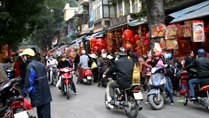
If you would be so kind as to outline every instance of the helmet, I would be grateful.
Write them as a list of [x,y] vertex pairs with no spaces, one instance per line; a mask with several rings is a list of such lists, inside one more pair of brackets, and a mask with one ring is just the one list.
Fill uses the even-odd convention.
[[155,52],[154,56],[161,56],[161,52]]
[[170,53],[169,52],[166,56],[167,59],[171,59],[172,58],[172,54]]
[[82,54],[86,54],[86,51],[84,50],[82,50]]
[[142,57],[145,61],[149,58],[148,57],[147,55],[143,55]]
[[35,56],[35,52],[33,50],[28,48],[29,49],[25,49],[20,55],[22,56],[23,55]]
[[198,55],[206,54],[205,50],[203,49],[199,49],[197,53],[198,53]]
[[121,55],[127,55],[126,49],[122,47],[120,47],[118,54]]

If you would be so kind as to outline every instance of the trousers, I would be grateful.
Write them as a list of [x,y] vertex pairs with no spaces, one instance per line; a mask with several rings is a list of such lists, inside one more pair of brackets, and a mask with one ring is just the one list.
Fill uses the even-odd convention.
[[38,118],[51,118],[51,114],[50,105],[50,101],[49,103],[39,106],[37,106],[37,112]]

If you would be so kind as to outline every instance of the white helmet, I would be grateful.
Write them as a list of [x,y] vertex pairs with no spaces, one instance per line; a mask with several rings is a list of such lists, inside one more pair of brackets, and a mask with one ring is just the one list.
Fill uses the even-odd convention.
[[84,50],[82,50],[82,54],[86,54],[86,51]]

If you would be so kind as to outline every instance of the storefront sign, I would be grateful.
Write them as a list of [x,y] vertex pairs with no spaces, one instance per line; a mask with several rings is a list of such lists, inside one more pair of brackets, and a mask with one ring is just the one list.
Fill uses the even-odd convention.
[[205,40],[204,27],[204,23],[202,22],[198,22],[200,23],[193,23],[193,42],[204,42]]
[[110,27],[116,26],[119,25],[126,23],[127,23],[128,19],[126,14],[125,16],[124,16],[110,20]]
[[152,38],[157,37],[164,37],[165,32],[166,28],[166,26],[162,24],[160,24],[156,26],[152,29]]

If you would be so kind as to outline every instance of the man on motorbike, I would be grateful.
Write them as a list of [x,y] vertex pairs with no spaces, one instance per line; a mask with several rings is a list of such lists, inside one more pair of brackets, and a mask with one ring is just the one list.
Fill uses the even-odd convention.
[[134,64],[132,60],[128,59],[126,50],[124,50],[126,49],[121,47],[120,50],[120,52],[118,53],[120,57],[119,60],[116,61],[115,64],[112,65],[109,70],[105,73],[104,73],[103,77],[107,76],[113,73],[114,72],[116,72],[116,81],[115,81],[111,83],[110,82],[109,89],[111,99],[112,100],[108,102],[111,104],[114,104],[114,88],[120,88],[124,89],[129,88],[132,86],[132,82],[133,70]]
[[[63,53],[61,56],[61,59],[58,63],[58,67],[56,68],[60,68],[58,69],[66,67],[73,68],[73,65],[70,64],[69,61],[66,60],[66,57]],[[77,95],[78,94],[76,90],[75,84],[74,83],[72,79],[72,88],[75,94]],[[61,81],[60,76],[61,76],[61,72],[59,76],[59,81]],[[61,85],[59,85],[58,86],[60,90]],[[61,82],[57,82],[60,83],[61,84]]]
[[204,49],[199,49],[197,53],[198,53],[198,57],[197,60],[196,58],[194,62],[184,68],[186,70],[192,68],[196,68],[197,70],[197,78],[190,80],[189,81],[189,86],[190,100],[196,100],[194,90],[194,85],[204,83],[208,83],[209,81],[209,58],[206,57],[206,53]]
[[82,70],[88,67],[89,58],[86,54],[86,51],[84,50],[82,50],[82,56],[80,56],[80,59],[79,66],[81,66],[78,77],[77,83],[80,82],[81,82],[81,78],[80,77]]

